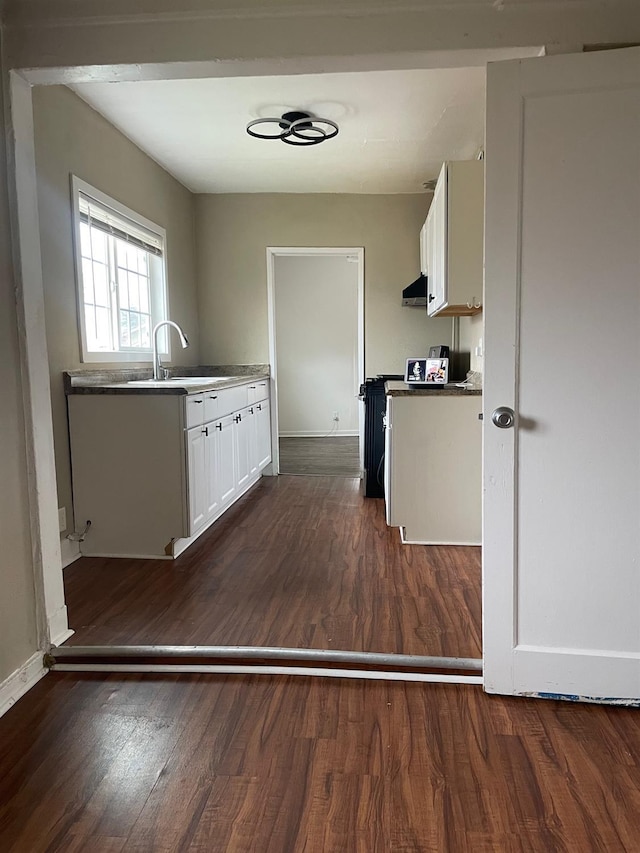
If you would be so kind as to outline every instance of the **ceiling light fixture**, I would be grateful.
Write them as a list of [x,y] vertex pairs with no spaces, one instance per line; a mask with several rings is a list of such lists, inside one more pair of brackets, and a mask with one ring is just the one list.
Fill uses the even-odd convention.
[[[334,137],[338,134],[339,129],[337,124],[331,120],[317,117],[306,111],[290,111],[285,113],[279,118],[263,118],[249,122],[246,129],[249,135],[260,139],[279,139],[287,144],[297,146],[316,145]],[[264,134],[253,130],[256,126],[274,122],[280,130]]]

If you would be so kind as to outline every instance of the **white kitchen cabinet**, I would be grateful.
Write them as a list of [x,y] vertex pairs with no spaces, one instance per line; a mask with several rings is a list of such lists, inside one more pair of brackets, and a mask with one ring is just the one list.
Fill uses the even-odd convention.
[[420,232],[420,268],[422,275],[428,276],[428,243],[429,239],[428,230],[428,218],[423,225]]
[[197,426],[187,431],[188,502],[189,535],[193,535],[204,523],[208,513],[208,485],[207,481],[208,473],[207,458],[209,454],[206,445],[207,441],[205,430],[202,426]]
[[235,434],[234,416],[230,414],[222,418],[213,425],[213,433],[216,438],[217,460],[216,468],[217,472],[220,506],[225,507],[232,503],[237,493]]
[[396,383],[402,393],[398,396],[387,395],[385,446],[385,504],[387,525],[400,527],[404,543],[476,545],[481,543],[481,423],[477,417],[482,409],[482,396],[466,392],[451,395],[439,390],[422,394],[415,392],[408,395],[403,383]]
[[268,399],[264,399],[255,406],[256,445],[257,465],[260,472],[271,462],[271,423],[270,404]]
[[[70,394],[68,398],[75,510],[78,518],[92,521],[90,534],[82,545],[82,554],[97,556],[176,557],[258,479],[270,458],[269,384],[267,379],[189,395],[165,394]],[[247,405],[251,394],[256,398],[266,395],[258,404]]]
[[242,490],[249,481],[251,474],[251,416],[246,408],[234,415],[234,442],[236,458],[236,483],[238,490]]
[[452,161],[443,164],[434,193],[426,224],[426,248],[428,275],[427,311],[430,316],[469,316],[480,312],[482,304],[483,282],[484,197],[484,163],[480,161]]

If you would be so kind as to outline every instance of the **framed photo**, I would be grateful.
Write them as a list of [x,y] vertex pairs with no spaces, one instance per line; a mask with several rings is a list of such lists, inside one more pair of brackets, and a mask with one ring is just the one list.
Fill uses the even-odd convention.
[[425,380],[426,384],[432,384],[443,385],[448,382],[449,358],[431,358],[427,359],[426,372],[426,376]]
[[449,358],[407,358],[406,363],[404,381],[409,385],[443,385],[447,383],[448,379],[448,372]]
[[408,358],[406,361],[405,375],[404,380],[406,384],[424,384],[426,375],[428,358]]

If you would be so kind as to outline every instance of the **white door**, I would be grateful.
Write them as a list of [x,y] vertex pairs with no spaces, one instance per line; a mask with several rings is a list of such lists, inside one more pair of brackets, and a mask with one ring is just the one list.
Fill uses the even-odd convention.
[[[635,48],[490,64],[487,83],[485,282],[484,541],[484,633],[485,689],[490,692],[522,694],[569,694],[579,697],[640,698],[640,282],[640,50]],[[515,429],[493,426],[491,413],[502,405],[516,410]]]

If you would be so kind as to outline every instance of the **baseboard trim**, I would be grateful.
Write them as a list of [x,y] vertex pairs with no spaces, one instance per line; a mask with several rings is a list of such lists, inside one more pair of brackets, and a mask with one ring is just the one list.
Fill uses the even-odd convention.
[[38,651],[0,684],[0,718],[29,690],[48,672],[43,663],[43,652]]
[[413,545],[438,546],[448,546],[475,547],[483,545],[481,541],[456,541],[458,542],[435,540],[415,540],[406,538],[405,528],[401,526],[399,527],[401,542],[402,544]]

